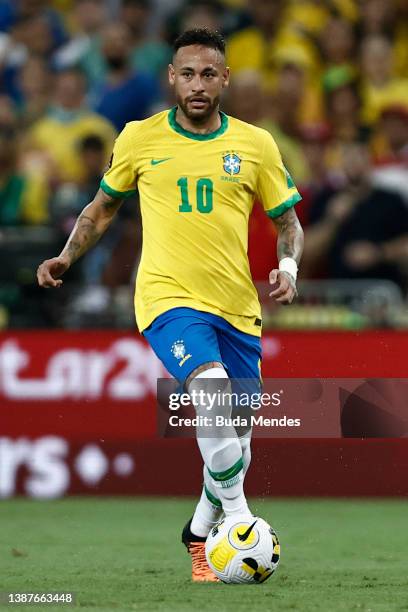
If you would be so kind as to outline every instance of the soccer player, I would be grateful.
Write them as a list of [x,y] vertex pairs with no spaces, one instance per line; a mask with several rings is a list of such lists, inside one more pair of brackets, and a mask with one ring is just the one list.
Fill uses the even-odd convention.
[[[226,115],[219,110],[220,94],[229,83],[229,70],[225,64],[225,44],[220,34],[204,29],[186,31],[175,41],[173,62],[168,71],[170,85],[174,88],[178,105],[144,120],[128,123],[116,140],[111,161],[93,201],[85,207],[60,255],[41,264],[38,270],[38,283],[44,287],[60,287],[61,275],[98,240],[108,227],[123,200],[138,189],[143,223],[143,250],[136,283],[135,304],[138,327],[167,369],[189,391],[214,378],[225,382],[225,389],[231,379],[260,379],[261,343],[261,312],[256,290],[251,279],[247,255],[248,220],[255,197],[259,199],[278,230],[279,269],[270,271],[271,297],[281,304],[290,304],[296,294],[297,268],[303,247],[303,233],[293,207],[301,198],[284,166],[272,136],[264,130]],[[217,581],[206,562],[204,547],[206,536],[222,514],[250,514],[243,488],[244,476],[250,462],[250,430],[239,436],[233,427],[225,427],[220,435],[197,437],[204,464],[204,486],[194,514],[183,530],[182,539],[191,555],[193,581]]]

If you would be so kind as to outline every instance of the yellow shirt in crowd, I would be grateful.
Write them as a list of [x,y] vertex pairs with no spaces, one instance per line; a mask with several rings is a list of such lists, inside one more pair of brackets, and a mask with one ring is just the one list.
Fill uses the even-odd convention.
[[46,154],[55,166],[59,180],[76,182],[82,180],[83,172],[78,146],[82,139],[90,135],[99,136],[105,144],[107,161],[116,135],[116,131],[110,122],[97,114],[89,112],[81,112],[71,121],[60,121],[57,117],[47,116],[34,123],[29,135],[29,146]]

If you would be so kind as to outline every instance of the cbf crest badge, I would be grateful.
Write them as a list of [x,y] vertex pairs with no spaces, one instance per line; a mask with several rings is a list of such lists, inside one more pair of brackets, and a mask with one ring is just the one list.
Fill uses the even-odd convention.
[[192,356],[190,353],[186,354],[186,348],[183,340],[179,339],[180,340],[177,340],[172,344],[171,351],[174,357],[178,360],[179,360],[179,365],[181,368],[183,364]]
[[171,351],[176,359],[182,359],[185,355],[186,351],[185,346],[183,340],[177,340],[172,344]]
[[223,155],[223,168],[226,173],[230,175],[235,175],[239,173],[241,168],[241,159],[236,153],[233,152]]

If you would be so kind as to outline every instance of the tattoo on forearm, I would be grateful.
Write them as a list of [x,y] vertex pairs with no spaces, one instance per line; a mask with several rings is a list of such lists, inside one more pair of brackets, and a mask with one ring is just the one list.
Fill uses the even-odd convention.
[[278,257],[280,260],[284,257],[290,257],[296,260],[298,264],[299,264],[303,249],[304,238],[303,237],[303,231],[295,211],[291,208],[285,213],[279,217],[277,217],[274,221],[278,231],[278,241],[277,245]]
[[122,202],[122,200],[111,198],[113,199],[107,200],[105,200],[102,204],[103,209],[107,211],[117,210],[120,206]]
[[90,217],[86,216],[85,214],[81,214],[78,219],[76,224],[72,232],[64,249],[65,253],[68,254],[71,263],[75,262],[79,257],[95,244],[103,233],[103,231],[97,229],[95,221]]

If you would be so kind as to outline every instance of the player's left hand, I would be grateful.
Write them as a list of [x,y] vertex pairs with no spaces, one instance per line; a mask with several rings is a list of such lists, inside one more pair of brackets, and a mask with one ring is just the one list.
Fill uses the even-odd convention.
[[276,302],[284,305],[291,304],[293,300],[297,295],[296,282],[291,274],[274,268],[269,275],[269,283],[273,286],[273,290],[269,294],[270,297],[274,298]]

